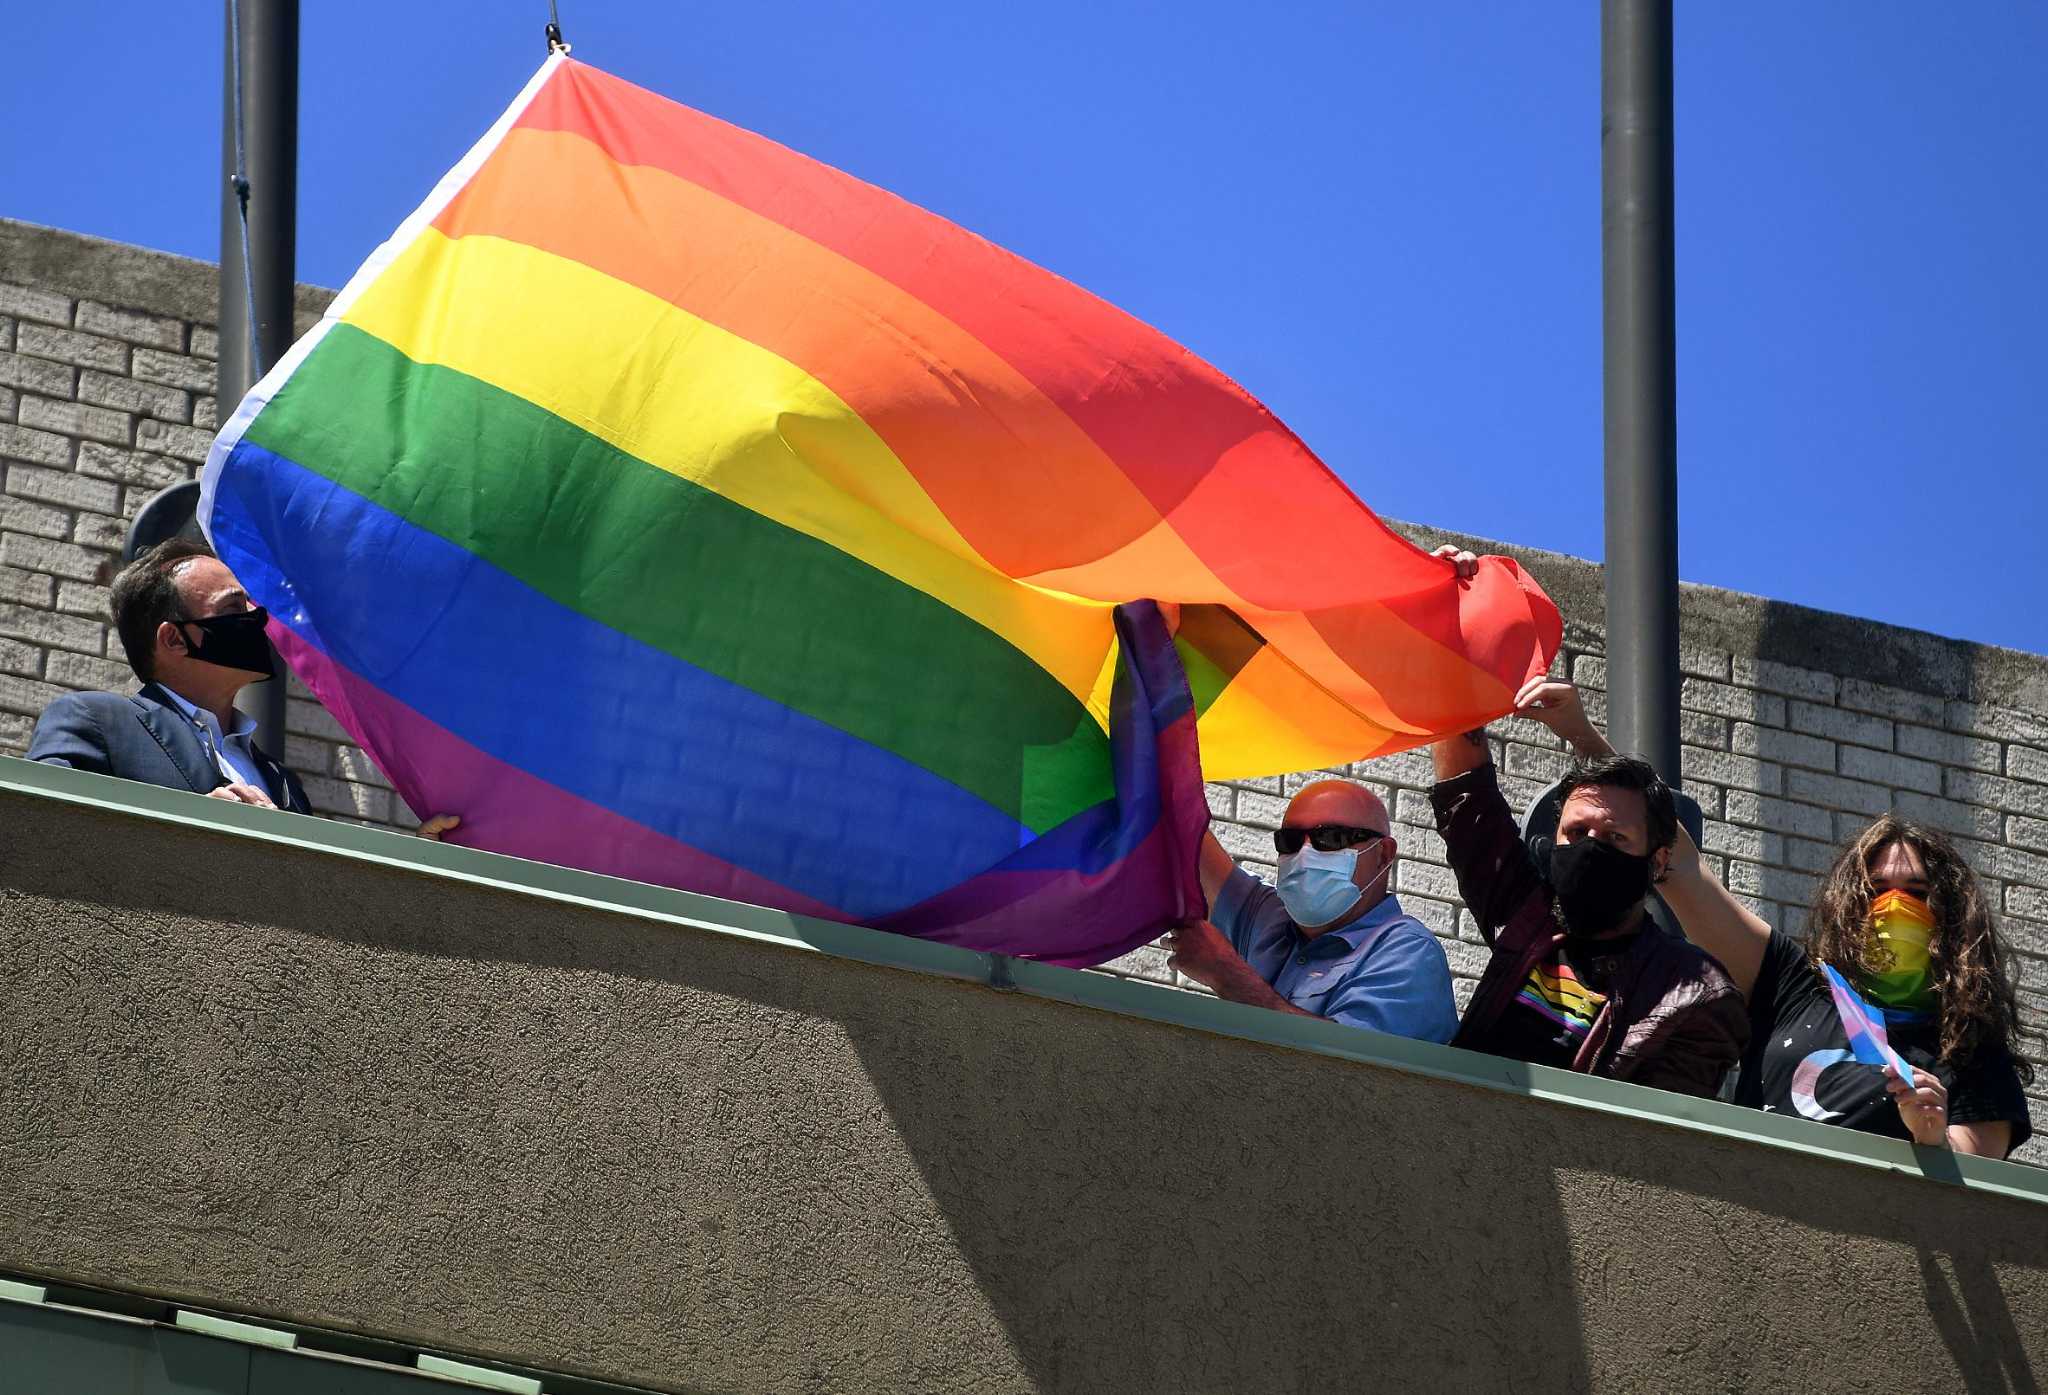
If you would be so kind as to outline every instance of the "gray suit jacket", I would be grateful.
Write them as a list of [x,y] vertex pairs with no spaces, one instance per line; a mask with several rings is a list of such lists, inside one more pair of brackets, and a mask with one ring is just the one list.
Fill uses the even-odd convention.
[[[204,794],[228,782],[209,755],[199,734],[162,688],[150,683],[131,696],[95,691],[64,694],[51,702],[40,715],[26,755],[33,760]],[[279,808],[301,813],[311,812],[303,788],[294,776],[264,752],[251,746],[268,793]]]

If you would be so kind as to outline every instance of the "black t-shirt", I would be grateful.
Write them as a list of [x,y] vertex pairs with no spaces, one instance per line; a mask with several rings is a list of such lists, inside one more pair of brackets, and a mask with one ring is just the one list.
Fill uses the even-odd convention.
[[[1856,1062],[1848,1051],[1846,1034],[1831,995],[1799,943],[1782,932],[1772,932],[1750,999],[1751,1041],[1742,1059],[1735,1103],[1902,1139],[1910,1138],[1878,1067]],[[1948,1090],[1948,1121],[1959,1124],[2005,1120],[2011,1123],[2011,1148],[2017,1149],[2032,1133],[2028,1107],[2013,1058],[2001,1044],[1985,1044],[1960,1071],[1938,1065],[1938,1028],[1930,1022],[1887,1027],[1888,1041],[1909,1064],[1938,1076]]]

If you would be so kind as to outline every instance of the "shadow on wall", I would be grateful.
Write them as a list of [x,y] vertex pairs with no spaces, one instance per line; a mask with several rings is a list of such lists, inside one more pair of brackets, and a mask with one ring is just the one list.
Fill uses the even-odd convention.
[[[926,1021],[854,1036],[868,1072],[1038,1388],[1047,1391],[1322,1391],[1392,1389],[1588,1389],[1566,1223],[1550,1169],[1514,1166],[1503,1138],[1472,1151],[1418,1147],[1433,1131],[1419,1115],[1455,1089],[1391,1088],[1380,1071],[1346,1071],[1334,1091],[1329,1069],[1305,1069],[1281,1051],[1216,1052],[1203,1044],[1077,1019],[1054,1050],[1012,1055],[1020,1046],[975,1021],[988,1007],[968,999],[935,1037]],[[1546,1117],[1521,1144],[1541,1152],[1559,1121]]]
[[1709,597],[1721,603],[1701,619],[1718,625],[1718,647],[1753,655],[1759,659],[1848,679],[1901,688],[1944,700],[1970,697],[1970,654],[1979,646],[1864,619],[1820,611],[1792,603],[1693,588],[1694,611],[1704,611]]
[[1931,1318],[1972,1395],[2039,1395],[2040,1387],[1994,1266],[1981,1254],[1970,1249],[1941,1255],[1923,1249],[1918,1255],[1924,1301]]
[[943,1013],[856,1028],[851,1037],[898,1130],[1040,1390],[1269,1392],[1368,1389],[1492,1390],[1530,1379],[1551,1390],[1588,1387],[1568,1234],[1552,1170],[1521,1159],[1544,1156],[1575,1121],[1546,1113],[1521,1138],[1444,1138],[1427,1116],[1478,1092],[1176,1031],[1147,1029],[1100,1014],[1071,1011],[1056,1039],[1025,1039],[985,993],[953,994]]
[[[870,1074],[1018,1348],[1043,1390],[1533,1389],[1812,1389],[1963,1387],[1977,1393],[2039,1390],[2005,1286],[2041,1284],[2043,1219],[2028,1207],[1995,1233],[1951,1189],[1550,1104],[1261,1049],[1228,1053],[1128,1036],[1076,1022],[1053,1058],[1015,1057],[999,1026],[962,1019],[926,1041],[927,1020],[854,1035]],[[1979,1195],[1974,1206],[2025,1206]],[[1898,1340],[1925,1347],[1902,1360]]]

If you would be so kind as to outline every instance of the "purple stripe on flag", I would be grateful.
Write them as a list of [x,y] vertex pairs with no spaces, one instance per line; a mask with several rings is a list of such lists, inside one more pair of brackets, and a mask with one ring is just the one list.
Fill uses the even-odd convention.
[[1056,965],[1086,967],[1112,959],[1153,941],[1175,922],[1200,915],[1199,886],[1192,902],[1180,902],[1163,892],[1176,880],[1182,859],[1174,843],[1185,834],[1162,825],[1154,828],[1121,862],[1101,872],[991,871],[909,910],[876,923],[879,928],[979,950],[1016,954]]
[[1118,606],[1116,618],[1122,661],[1113,689],[1110,731],[1117,797],[1050,830],[996,867],[906,910],[873,922],[877,927],[972,948],[1076,967],[1103,962],[1153,940],[1172,925],[1207,913],[1194,854],[1209,818],[1201,775],[1195,712],[1190,689],[1161,615],[1150,601]]

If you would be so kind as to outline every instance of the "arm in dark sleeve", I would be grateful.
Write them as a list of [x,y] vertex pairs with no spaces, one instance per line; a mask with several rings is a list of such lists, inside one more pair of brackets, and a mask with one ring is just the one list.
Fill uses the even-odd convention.
[[1499,929],[1545,887],[1521,838],[1518,826],[1498,786],[1495,769],[1490,762],[1435,784],[1430,795],[1438,832],[1446,844],[1446,856],[1458,882],[1460,894],[1490,945]]
[[1633,1083],[1703,1098],[1715,1098],[1730,1067],[1738,1061],[1750,1037],[1749,1011],[1741,998],[1732,992],[1701,1003],[1685,1012],[1661,1043],[1658,1051],[1628,1077]]
[[2003,1046],[1993,1043],[1980,1048],[1974,1061],[1957,1072],[1948,1089],[1948,1117],[1951,1125],[2009,1123],[2011,1134],[2005,1148],[2008,1152],[2022,1145],[2032,1134],[2028,1101],[2013,1057]]
[[79,694],[65,694],[52,701],[38,719],[26,755],[26,759],[111,775],[111,759],[105,736],[84,696]]

